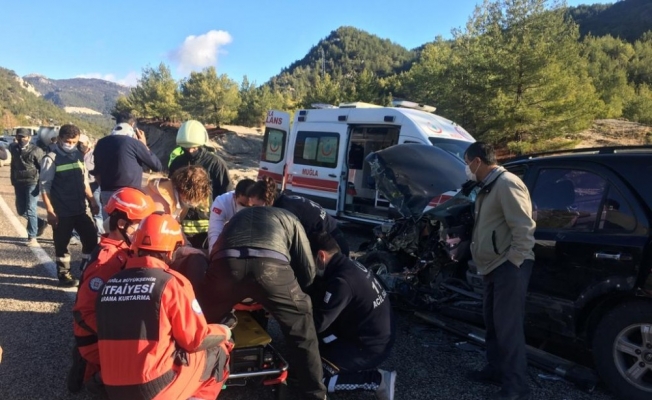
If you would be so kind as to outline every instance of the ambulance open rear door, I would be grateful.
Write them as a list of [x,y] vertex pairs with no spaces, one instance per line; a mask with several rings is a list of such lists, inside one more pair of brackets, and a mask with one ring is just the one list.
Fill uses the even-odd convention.
[[285,174],[287,166],[287,150],[289,139],[291,117],[289,113],[276,110],[270,110],[267,115],[265,124],[265,128],[261,158],[259,163],[258,180],[264,176],[268,176],[274,179],[281,190],[283,190],[285,185]]

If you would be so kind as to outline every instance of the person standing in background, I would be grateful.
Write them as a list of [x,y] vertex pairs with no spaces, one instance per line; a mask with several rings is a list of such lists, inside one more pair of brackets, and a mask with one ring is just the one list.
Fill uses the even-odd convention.
[[[110,135],[102,138],[98,141],[93,152],[95,166],[91,174],[95,175],[96,181],[100,187],[100,194],[101,202],[105,207],[113,193],[122,187],[142,188],[143,164],[155,172],[163,171],[163,166],[158,158],[147,146],[144,132],[138,129],[134,130],[135,117],[129,116],[122,122],[115,126]],[[104,220],[109,217],[103,209],[102,216]]]
[[[87,172],[94,170],[94,163],[93,148],[89,137],[85,134],[81,134],[79,139],[78,146],[79,151],[82,153],[84,160],[85,167]],[[88,176],[89,184],[94,197],[97,203],[101,205],[100,194],[100,190],[99,185],[93,175],[89,173]],[[102,214],[101,212],[93,216],[98,233],[98,237],[105,233],[104,231]]]
[[470,380],[501,385],[502,389],[492,398],[498,400],[525,400],[529,398],[530,389],[528,383],[526,349],[524,327],[526,294],[534,262],[534,233],[536,224],[532,217],[532,204],[527,186],[516,176],[497,164],[493,145],[481,142],[474,142],[465,151],[466,172],[468,179],[479,183],[480,189],[475,202],[475,224],[472,235],[471,252],[479,274],[483,276],[484,285],[483,311],[486,330],[486,352],[487,364],[482,370],[469,372],[468,376]]
[[45,154],[37,145],[30,144],[31,136],[29,129],[19,127],[16,131],[16,142],[10,144],[9,149],[11,156],[10,177],[11,183],[14,188],[15,198],[15,203],[17,214],[27,219],[27,247],[39,246],[36,237],[41,236],[47,225],[47,221],[38,217],[37,210],[39,191],[38,183],[39,179],[39,173],[41,166],[41,161]]
[[40,178],[43,201],[48,215],[48,223],[53,227],[53,237],[59,282],[60,286],[69,287],[76,286],[79,282],[72,277],[70,270],[70,255],[68,248],[73,229],[79,233],[82,244],[82,262],[80,267],[82,271],[90,258],[90,254],[98,243],[97,236],[93,221],[87,213],[87,200],[90,204],[90,208],[93,215],[99,213],[99,206],[96,202],[90,189],[82,155],[77,149],[80,132],[79,128],[73,125],[63,125],[59,131],[57,146],[42,159]]

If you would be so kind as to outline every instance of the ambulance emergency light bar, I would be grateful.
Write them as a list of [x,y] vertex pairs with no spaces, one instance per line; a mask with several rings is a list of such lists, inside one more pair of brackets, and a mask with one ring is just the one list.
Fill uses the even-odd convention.
[[405,100],[393,100],[392,103],[393,106],[396,107],[408,108],[420,110],[426,112],[433,113],[436,111],[436,107],[417,103]]
[[316,109],[332,109],[339,108],[335,106],[330,104],[322,103],[315,103],[311,104],[311,106]]

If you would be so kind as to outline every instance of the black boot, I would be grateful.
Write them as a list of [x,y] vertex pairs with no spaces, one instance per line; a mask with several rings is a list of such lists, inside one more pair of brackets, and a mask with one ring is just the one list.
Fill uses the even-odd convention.
[[57,260],[56,263],[58,272],[59,286],[62,287],[73,287],[78,285],[78,281],[71,275],[70,270],[70,266],[69,255],[67,260]]

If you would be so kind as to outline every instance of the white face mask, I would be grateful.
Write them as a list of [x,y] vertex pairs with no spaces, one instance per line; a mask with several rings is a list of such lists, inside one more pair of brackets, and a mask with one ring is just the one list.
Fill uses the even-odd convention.
[[468,179],[472,181],[477,181],[477,177],[476,175],[478,168],[479,170],[479,164],[475,172],[471,171],[471,169],[469,165],[467,164],[465,167],[465,171],[467,178]]
[[466,178],[472,181],[476,181],[477,178],[475,173],[472,172],[469,165],[466,165],[465,168]]
[[62,150],[68,153],[69,153],[75,150],[76,146],[76,145],[65,143],[60,143],[60,146]]

